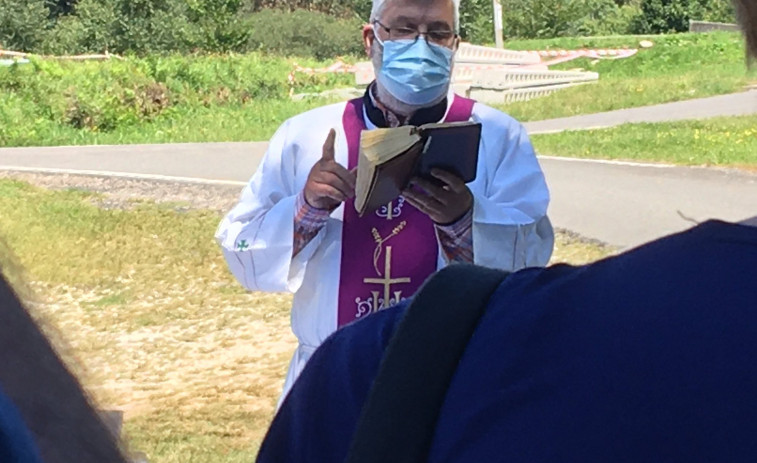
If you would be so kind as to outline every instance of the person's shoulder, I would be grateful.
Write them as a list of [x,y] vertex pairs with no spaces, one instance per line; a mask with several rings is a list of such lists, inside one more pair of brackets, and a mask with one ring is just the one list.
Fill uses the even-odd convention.
[[354,352],[356,347],[361,352],[365,353],[364,349],[369,349],[374,352],[382,355],[392,336],[403,316],[409,304],[409,300],[405,300],[394,306],[371,315],[364,319],[356,321],[335,332],[324,343],[325,349],[336,349],[341,351]]
[[396,306],[371,314],[336,331],[321,344],[307,363],[305,368],[284,400],[261,447],[257,462],[292,461],[344,461],[348,450],[349,440],[333,438],[339,435],[349,436],[357,425],[359,416],[378,371],[384,351],[404,313],[407,302],[402,302]]
[[729,267],[731,259],[749,259],[745,254],[747,250],[753,251],[757,242],[757,228],[715,220],[711,220],[685,230],[655,239],[635,247],[612,253],[608,247],[608,256],[583,265],[554,264],[545,268],[528,268],[510,275],[501,294],[554,294],[559,290],[580,291],[583,286],[601,279],[605,283],[593,294],[611,293],[620,286],[633,288],[635,284],[648,284],[651,271],[672,275],[677,275],[693,266],[698,274],[722,273],[721,267]]
[[[333,385],[350,378],[349,384],[353,386],[359,383],[358,389],[367,388],[375,377],[382,356],[407,308],[409,301],[404,301],[394,306],[366,316],[339,329],[328,337],[319,347],[308,362],[304,371],[293,388],[292,395],[296,396],[308,390],[322,389],[325,394],[324,374],[329,371],[327,384]],[[359,390],[355,390],[352,395],[360,396]],[[310,384],[310,386],[301,386],[301,384]]]
[[41,462],[38,450],[35,444],[31,433],[16,407],[4,393],[0,389],[0,461],[20,461],[31,463]]

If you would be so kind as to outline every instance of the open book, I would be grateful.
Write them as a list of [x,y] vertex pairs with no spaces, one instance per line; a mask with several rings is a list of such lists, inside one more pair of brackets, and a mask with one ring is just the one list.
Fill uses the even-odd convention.
[[397,198],[408,185],[411,179],[416,176],[438,182],[430,173],[432,168],[440,168],[458,176],[467,183],[475,179],[476,175],[481,128],[481,124],[474,122],[455,122],[426,124],[418,127],[411,126],[363,131],[361,135],[354,206],[359,215],[373,211]]

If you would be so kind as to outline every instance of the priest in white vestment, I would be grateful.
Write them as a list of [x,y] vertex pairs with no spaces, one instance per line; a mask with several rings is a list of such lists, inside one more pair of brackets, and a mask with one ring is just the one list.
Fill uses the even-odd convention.
[[[287,375],[283,398],[315,349],[337,328],[411,296],[433,271],[455,262],[467,262],[513,271],[526,267],[547,265],[552,252],[554,236],[547,214],[549,195],[543,174],[523,125],[502,112],[450,92],[451,69],[459,41],[458,0],[374,0],[371,22],[363,31],[366,48],[372,59],[377,78],[362,98],[312,110],[285,121],[270,141],[266,156],[242,193],[239,203],[223,218],[216,235],[233,275],[250,290],[294,293],[291,326],[299,342]],[[420,178],[396,200],[373,213],[358,218],[353,205],[355,175],[360,131],[380,127],[462,120],[481,122],[482,130],[476,179],[467,184],[449,172],[435,171],[436,183]]]

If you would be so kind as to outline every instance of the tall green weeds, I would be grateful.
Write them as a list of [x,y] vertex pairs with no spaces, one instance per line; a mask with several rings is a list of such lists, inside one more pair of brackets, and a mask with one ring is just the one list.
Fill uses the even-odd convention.
[[[34,60],[29,64],[18,64],[0,69],[0,146],[24,145],[43,136],[39,131],[50,133],[62,129],[70,132],[105,133],[145,124],[162,123],[205,109],[238,108],[260,103],[288,100],[289,92],[316,92],[348,83],[351,76],[320,74],[312,76],[299,73],[293,83],[287,77],[293,69],[293,61],[256,54],[183,57],[175,56],[93,62],[69,62]],[[303,64],[318,65],[311,61]]]

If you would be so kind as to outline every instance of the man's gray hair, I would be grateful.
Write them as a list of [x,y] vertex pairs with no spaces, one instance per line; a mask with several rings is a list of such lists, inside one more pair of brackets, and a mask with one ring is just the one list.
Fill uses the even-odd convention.
[[[373,21],[379,19],[385,5],[388,0],[372,0],[372,8],[370,18],[370,22],[373,23]],[[460,18],[459,10],[460,0],[451,0],[454,6],[454,29],[456,33],[459,32],[459,16]]]

